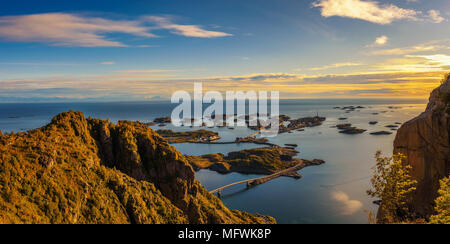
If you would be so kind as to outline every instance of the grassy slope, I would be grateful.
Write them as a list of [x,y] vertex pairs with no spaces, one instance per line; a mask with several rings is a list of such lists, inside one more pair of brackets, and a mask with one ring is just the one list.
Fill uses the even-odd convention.
[[[8,135],[0,135],[0,223],[193,223],[275,223],[272,218],[247,214],[242,212],[229,210],[215,197],[207,192],[195,179],[191,179],[191,187],[195,192],[190,191],[180,196],[184,199],[174,199],[175,195],[169,197],[161,192],[176,191],[180,189],[163,189],[159,181],[156,185],[150,178],[137,180],[128,172],[108,167],[99,148],[100,143],[91,135],[100,120],[86,120],[81,113],[70,112],[59,115],[46,127],[28,132]],[[145,134],[148,139],[159,143],[162,139],[154,132],[138,123],[127,123],[115,126],[103,121],[117,131],[123,130],[122,139],[134,142],[139,141],[136,134],[130,133],[130,129],[141,131],[141,137]],[[161,143],[163,148],[159,148],[158,144],[147,144],[160,154],[152,156],[162,159],[157,163],[164,164],[164,155],[171,152],[182,163],[186,160],[173,148]],[[126,151],[140,150],[142,145],[130,143],[122,145],[135,148],[113,148],[117,151]],[[174,181],[187,186],[186,180],[175,177]],[[189,208],[185,208],[179,202],[189,201]],[[148,169],[148,175],[152,174],[152,169]]]

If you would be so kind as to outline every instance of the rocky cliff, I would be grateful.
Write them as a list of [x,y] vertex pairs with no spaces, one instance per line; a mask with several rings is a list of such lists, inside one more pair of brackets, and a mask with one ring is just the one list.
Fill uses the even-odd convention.
[[120,122],[116,125],[104,120],[86,119],[80,112],[68,112],[56,116],[48,126],[25,133],[0,135],[0,223],[220,223],[275,223],[274,218],[249,214],[243,212],[227,209],[218,198],[208,193],[195,178],[194,171],[183,155],[170,145],[156,133],[143,124],[136,122]]
[[423,217],[428,218],[433,212],[434,201],[437,196],[437,192],[439,188],[439,180],[445,177],[449,176],[450,170],[450,91],[450,79],[446,79],[441,86],[432,92],[426,111],[416,118],[406,123],[399,129],[394,143],[395,153],[403,153],[407,158],[407,163],[412,166],[412,177],[418,181],[417,190],[410,204],[418,217]]

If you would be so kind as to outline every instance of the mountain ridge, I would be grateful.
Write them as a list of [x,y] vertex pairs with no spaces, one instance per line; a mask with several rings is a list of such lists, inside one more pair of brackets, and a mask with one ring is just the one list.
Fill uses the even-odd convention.
[[195,178],[195,174],[189,162],[174,148],[155,132],[140,122],[119,121],[116,125],[106,120],[87,118],[80,112],[71,111],[55,116],[50,124],[42,128],[23,133],[0,134],[0,222],[7,223],[173,223],[213,224],[275,223],[274,219],[266,216],[250,214],[226,208],[218,198],[208,193]]

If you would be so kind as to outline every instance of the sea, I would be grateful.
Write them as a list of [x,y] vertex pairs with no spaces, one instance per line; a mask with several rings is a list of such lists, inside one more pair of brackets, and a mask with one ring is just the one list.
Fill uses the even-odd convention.
[[[380,149],[386,157],[392,155],[394,141],[396,132],[385,126],[405,122],[417,116],[425,110],[427,101],[412,99],[300,99],[298,100],[280,100],[280,113],[295,118],[320,115],[327,118],[323,125],[289,133],[285,133],[269,139],[270,142],[282,146],[286,144],[298,144],[299,158],[306,159],[321,159],[326,161],[324,165],[307,167],[298,172],[304,177],[297,179],[283,177],[247,190],[245,185],[238,185],[223,191],[222,202],[229,208],[272,216],[281,224],[363,224],[368,222],[368,212],[376,213],[378,207],[373,203],[374,199],[365,194],[370,187],[370,180],[375,163],[374,154]],[[154,102],[115,102],[93,103],[26,103],[18,104],[8,103],[0,104],[0,130],[4,133],[26,131],[44,126],[49,123],[56,114],[70,110],[81,111],[88,117],[107,119],[113,122],[124,120],[147,122],[159,117],[170,116],[172,110],[177,105],[162,101]],[[182,143],[173,145],[182,153],[188,155],[201,155],[213,153],[228,153],[234,151],[261,147],[261,145],[249,144],[225,144],[219,145]],[[207,170],[202,170],[196,173],[196,177],[206,189],[211,190],[237,181],[259,177],[261,175],[248,175],[236,173],[222,174]],[[236,137],[243,137],[253,134],[255,131],[240,127],[233,129],[225,128],[206,128],[218,132],[221,137],[220,141],[234,141]],[[335,126],[342,123],[348,123],[368,131],[362,134],[348,135],[339,133]],[[171,129],[177,131],[194,130],[188,127],[176,127],[169,125],[165,127],[151,127],[155,129]],[[363,106],[364,108],[348,113],[344,110],[334,107]],[[378,131],[392,131],[391,135],[374,136],[369,133]],[[369,121],[378,121],[377,125],[370,125]]]

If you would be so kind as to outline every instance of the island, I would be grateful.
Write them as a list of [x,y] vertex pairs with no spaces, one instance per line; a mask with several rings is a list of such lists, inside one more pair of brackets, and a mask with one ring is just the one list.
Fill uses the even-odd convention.
[[[245,174],[257,174],[268,175],[297,166],[296,170],[299,170],[305,167],[313,165],[320,165],[326,162],[316,159],[311,161],[294,158],[299,152],[292,148],[274,146],[268,147],[231,152],[226,155],[221,153],[204,155],[205,156],[186,156],[196,172],[202,169],[208,169],[223,174],[234,172]],[[302,176],[296,172],[298,171],[290,171],[283,175],[284,176],[292,177],[298,179]]]
[[318,116],[311,117],[307,117],[296,119],[291,119],[287,116],[282,117],[281,115],[280,118],[280,122],[279,133],[283,133],[290,132],[296,130],[300,130],[307,127],[314,127],[322,125],[323,123],[326,119],[325,117],[321,117],[317,115]]
[[392,132],[384,131],[377,131],[379,132],[375,132],[369,133],[372,135],[389,135],[394,134]]
[[356,128],[358,127],[352,127],[352,124],[339,124],[336,126],[339,131],[339,133],[346,134],[361,134],[367,131],[367,130]]
[[154,119],[154,121],[152,122],[160,124],[171,123],[171,117],[163,117],[159,118]]
[[396,129],[400,126],[396,125],[389,125],[385,126],[387,128]]
[[210,142],[214,142],[220,139],[220,136],[215,132],[207,130],[201,130],[182,132],[175,132],[171,130],[157,130],[156,132],[160,135],[171,144],[181,143],[196,142],[203,142],[205,143]]

